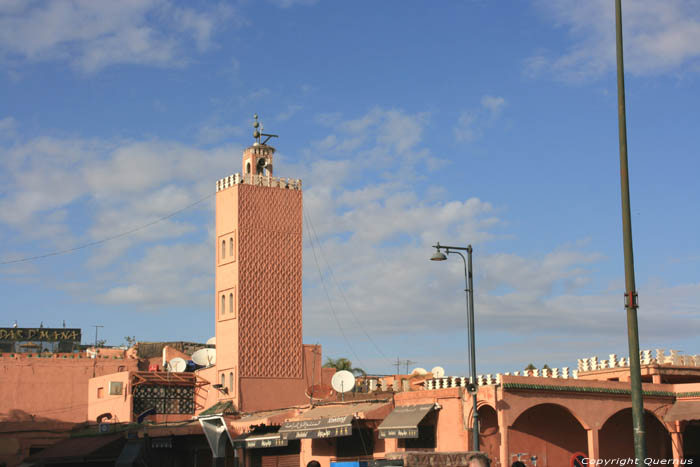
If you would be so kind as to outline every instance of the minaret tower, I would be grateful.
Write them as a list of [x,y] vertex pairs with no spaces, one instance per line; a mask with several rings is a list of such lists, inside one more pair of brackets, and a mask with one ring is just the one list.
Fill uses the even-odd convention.
[[216,189],[216,258],[215,267],[217,371],[217,384],[222,384],[219,400],[231,400],[239,410],[249,410],[257,405],[256,400],[269,395],[272,387],[283,387],[287,379],[301,379],[304,365],[302,338],[302,203],[301,180],[272,178],[272,162],[275,149],[266,143],[275,135],[261,133],[263,129],[256,114],[254,124],[254,144],[244,150],[242,161],[243,173],[229,176],[218,181]]

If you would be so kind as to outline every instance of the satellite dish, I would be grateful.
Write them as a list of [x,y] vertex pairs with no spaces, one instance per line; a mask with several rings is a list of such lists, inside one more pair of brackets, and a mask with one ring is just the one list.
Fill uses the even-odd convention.
[[440,366],[435,366],[437,367],[432,368],[431,373],[432,373],[434,378],[440,378],[444,377],[445,373],[445,372],[444,368]]
[[418,368],[414,368],[411,372],[411,375],[423,375],[427,374],[427,370],[423,368],[419,367],[416,367]]
[[171,359],[169,363],[169,368],[171,372],[184,372],[186,371],[187,363],[183,358],[177,357],[172,359]]
[[206,342],[207,345],[216,345],[216,336],[209,338]]
[[339,393],[344,393],[352,390],[355,384],[355,377],[350,371],[342,370],[335,373],[332,378],[331,381],[332,388]]
[[193,353],[191,357],[195,364],[204,367],[208,367],[213,366],[216,362],[216,350],[211,348],[203,348]]

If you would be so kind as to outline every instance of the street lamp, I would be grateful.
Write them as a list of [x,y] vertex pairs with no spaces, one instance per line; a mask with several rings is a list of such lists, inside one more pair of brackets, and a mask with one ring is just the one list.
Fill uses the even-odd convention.
[[[468,349],[470,364],[470,379],[472,384],[476,384],[475,347],[474,314],[473,287],[472,260],[472,246],[462,247],[448,246],[440,245],[439,242],[434,246],[436,252],[430,259],[433,261],[445,261],[448,257],[440,250],[444,249],[446,254],[458,254],[462,259],[464,263],[466,300],[468,317],[469,343]],[[473,450],[479,451],[479,429],[476,391],[472,392],[473,412]],[[467,251],[467,259],[458,251]]]

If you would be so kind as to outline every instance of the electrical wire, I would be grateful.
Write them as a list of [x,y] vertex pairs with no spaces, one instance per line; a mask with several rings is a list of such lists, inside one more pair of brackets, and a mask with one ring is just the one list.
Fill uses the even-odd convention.
[[193,203],[150,222],[120,233],[103,239],[84,244],[71,248],[34,256],[11,260],[0,261],[0,265],[6,265],[26,262],[69,253],[105,243],[113,240],[127,236],[168,219],[205,201],[212,197],[215,193],[210,194],[198,200]]
[[305,211],[305,212],[311,232],[315,238],[319,249],[320,255],[325,264],[333,283],[339,292],[348,310],[364,334],[378,352],[390,366],[392,364],[388,358],[372,338],[363,325],[350,305],[342,289],[336,280],[332,269],[324,254],[315,228],[312,221],[309,213]]
[[[323,278],[323,274],[318,261],[315,248],[313,244],[313,239],[309,233],[308,237],[314,259],[321,283],[328,301],[329,307],[340,331],[348,347],[360,365],[364,366],[358,355],[353,347],[344,330],[337,315],[335,308],[333,306],[330,294]],[[307,224],[307,230],[309,230],[307,215],[303,215],[304,220]]]

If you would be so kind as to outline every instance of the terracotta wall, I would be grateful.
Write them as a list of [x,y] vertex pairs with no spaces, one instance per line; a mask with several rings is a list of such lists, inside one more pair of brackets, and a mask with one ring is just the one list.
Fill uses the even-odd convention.
[[308,403],[308,390],[312,385],[323,384],[330,385],[329,375],[334,373],[322,370],[321,350],[320,346],[304,345],[303,350],[304,357],[302,371],[302,378],[258,378],[244,377],[240,378],[240,399],[241,409],[248,412],[288,407]]
[[[90,421],[95,422],[97,417],[101,414],[106,413],[112,414],[112,418],[109,422],[117,422],[125,423],[133,420],[132,406],[132,401],[133,397],[129,386],[131,372],[119,372],[90,379],[88,385],[88,411],[87,416]],[[120,382],[122,385],[122,394],[114,395],[109,394],[111,382]]]
[[0,420],[10,416],[14,412],[19,411],[35,416],[43,416],[57,421],[80,422],[88,420],[88,380],[95,375],[99,376],[125,370],[137,370],[138,360],[126,358],[102,358],[92,359],[83,354],[53,354],[50,358],[39,357],[35,354],[1,354],[0,359]]
[[[429,391],[414,391],[398,393],[395,396],[395,405],[414,405],[436,403],[441,406],[437,414],[436,443],[436,451],[467,451],[469,434],[467,430],[464,418],[467,412],[464,408],[465,403],[462,399],[463,393],[462,388],[449,388]],[[397,451],[405,451],[402,447]]]

